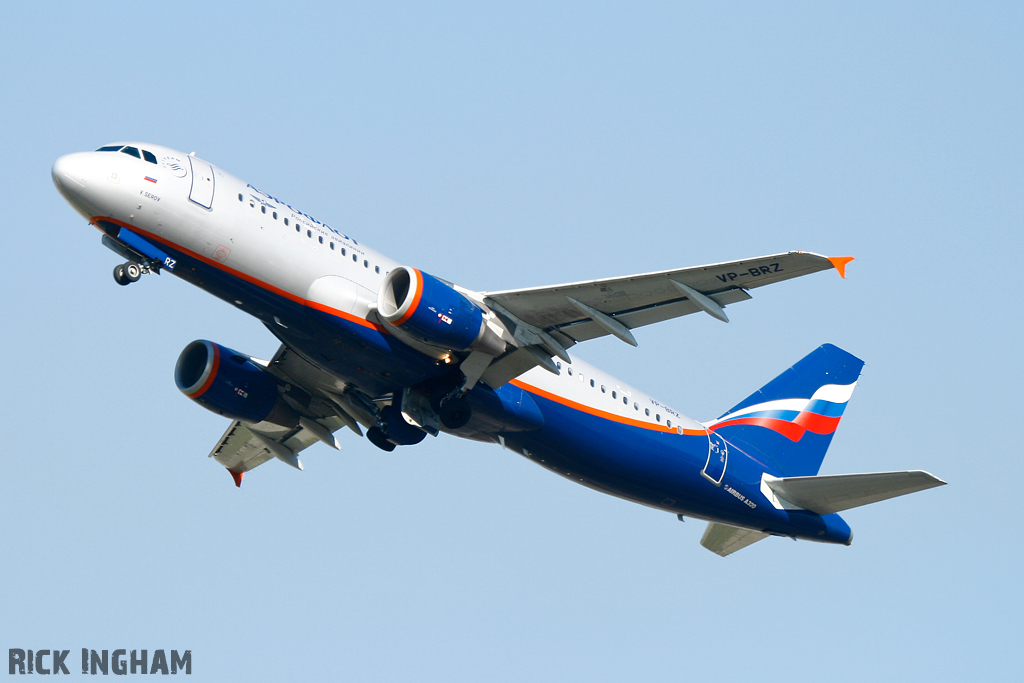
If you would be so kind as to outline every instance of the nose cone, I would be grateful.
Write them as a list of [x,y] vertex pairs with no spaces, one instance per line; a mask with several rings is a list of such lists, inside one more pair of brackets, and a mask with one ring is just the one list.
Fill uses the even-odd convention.
[[84,188],[86,185],[84,157],[84,152],[62,156],[54,162],[51,172],[52,178],[58,190],[63,194],[70,188]]
[[59,158],[54,162],[51,173],[54,184],[60,193],[79,213],[88,214],[85,195],[89,184],[90,165],[88,159],[89,153],[77,153],[63,156]]

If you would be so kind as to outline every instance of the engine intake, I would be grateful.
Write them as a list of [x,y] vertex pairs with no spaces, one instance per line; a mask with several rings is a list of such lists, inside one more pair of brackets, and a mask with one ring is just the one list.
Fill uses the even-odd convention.
[[175,383],[182,393],[209,410],[225,417],[252,424],[265,421],[285,426],[294,426],[298,421],[298,416],[281,398],[276,380],[248,357],[224,346],[205,340],[197,340],[185,347],[178,359],[174,370]]
[[482,308],[446,283],[420,270],[404,266],[395,269],[385,278],[378,295],[378,313],[384,321],[428,345],[438,348],[457,351],[480,350],[496,356],[504,352],[505,342],[486,325]]

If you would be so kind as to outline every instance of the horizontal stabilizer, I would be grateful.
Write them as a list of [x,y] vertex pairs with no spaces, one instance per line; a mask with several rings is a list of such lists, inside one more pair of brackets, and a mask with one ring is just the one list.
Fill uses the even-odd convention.
[[735,527],[719,523],[709,523],[701,540],[701,545],[715,553],[723,557],[742,549],[768,536],[769,534],[753,530]]
[[947,483],[927,472],[917,470],[909,471],[779,478],[764,474],[762,490],[771,499],[765,486],[780,500],[773,501],[777,507],[788,507],[785,503],[822,515],[834,513],[939,486]]

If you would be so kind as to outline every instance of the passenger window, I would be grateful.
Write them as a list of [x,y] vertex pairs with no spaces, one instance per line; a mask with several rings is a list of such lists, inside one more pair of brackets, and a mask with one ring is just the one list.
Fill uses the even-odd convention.
[[158,163],[155,156],[150,151],[142,150],[143,157],[145,161],[155,164]]
[[301,228],[298,224],[295,226],[296,232],[301,232]]
[[595,387],[595,382],[592,378],[590,381],[590,385],[592,388]]
[[266,207],[265,205],[261,205],[261,212],[264,214],[266,214]]
[[243,196],[240,192],[238,195],[238,199],[241,203],[243,200]]
[[657,422],[661,422],[661,419],[660,414],[656,414],[656,420]]
[[323,244],[324,240],[322,236],[318,236],[320,237],[318,239],[320,244]]
[[628,396],[623,396],[623,403],[628,406]]
[[666,421],[666,425],[669,427],[671,427],[672,426],[671,421],[670,419]]
[[332,240],[332,242],[330,242],[330,249],[333,250],[335,249],[335,244]]
[[353,262],[357,262],[358,261],[358,257],[357,254],[354,253],[352,257]]
[[601,388],[601,393],[606,393],[606,389],[605,385],[601,385],[600,390]]
[[379,266],[375,266],[375,273],[379,274],[380,273],[380,269]]
[[278,215],[276,211],[272,214],[274,220],[276,220],[278,219]]
[[284,218],[284,225],[287,226],[289,225],[289,220],[288,218]]
[[369,267],[368,262],[368,260],[364,260],[364,267],[367,268]]
[[118,151],[123,147],[120,145],[115,145],[111,146],[105,146],[97,149],[96,152],[114,152]]
[[311,238],[312,236],[311,230],[306,229],[308,230],[306,231],[307,237]]
[[570,366],[567,370],[569,376],[571,376],[573,375],[573,371],[571,367]]
[[639,408],[638,403],[634,402],[634,409],[638,411],[639,411]]
[[138,149],[133,147],[124,147],[121,152],[137,158],[142,159]]
[[348,255],[347,254],[347,252],[345,248],[342,248],[341,251],[342,256]]
[[645,408],[645,415],[649,417],[650,415],[650,410]]
[[561,362],[556,362],[556,368],[560,370],[562,366]]
[[617,398],[617,393],[614,389],[612,392],[612,398],[615,399]]

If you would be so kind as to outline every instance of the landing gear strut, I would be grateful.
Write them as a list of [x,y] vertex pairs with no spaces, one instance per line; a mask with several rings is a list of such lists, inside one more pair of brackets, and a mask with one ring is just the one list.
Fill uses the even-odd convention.
[[138,281],[143,274],[149,269],[135,262],[130,261],[119,265],[114,268],[113,275],[115,282],[120,285],[125,286],[131,283]]

